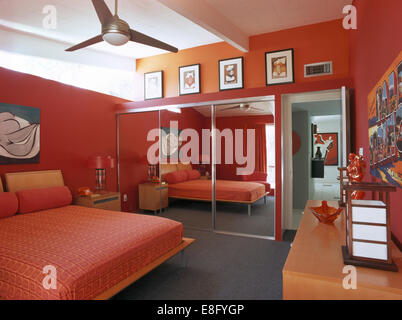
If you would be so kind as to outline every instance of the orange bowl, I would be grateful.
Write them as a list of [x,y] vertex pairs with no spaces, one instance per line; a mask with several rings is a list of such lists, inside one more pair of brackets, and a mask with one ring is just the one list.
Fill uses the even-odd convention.
[[317,219],[321,222],[323,223],[330,224],[334,222],[338,217],[341,212],[342,212],[343,208],[339,208],[331,207],[328,206],[327,201],[322,201],[322,206],[320,207],[313,207],[309,208]]

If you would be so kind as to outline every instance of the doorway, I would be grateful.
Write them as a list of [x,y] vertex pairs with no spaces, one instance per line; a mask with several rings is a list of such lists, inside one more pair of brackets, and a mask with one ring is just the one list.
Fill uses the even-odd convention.
[[336,90],[286,95],[282,97],[282,117],[283,121],[282,130],[282,163],[283,195],[282,202],[283,230],[297,230],[303,215],[304,208],[308,200],[337,200],[339,193],[338,168],[347,165],[347,155],[350,149],[349,124],[349,91],[345,88]]

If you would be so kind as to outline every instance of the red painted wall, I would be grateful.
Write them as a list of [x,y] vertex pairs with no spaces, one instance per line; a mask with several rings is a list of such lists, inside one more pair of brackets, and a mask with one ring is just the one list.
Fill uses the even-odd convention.
[[[126,101],[117,98],[47,80],[37,77],[0,68],[0,102],[5,103],[40,108],[41,112],[41,145],[40,164],[14,165],[0,165],[0,175],[9,172],[14,172],[59,169],[63,171],[66,185],[74,192],[80,187],[85,186],[93,188],[95,184],[95,174],[93,170],[86,168],[86,161],[89,156],[96,155],[111,155],[116,158],[116,136],[115,105]],[[108,185],[109,190],[117,190],[117,169],[111,169],[107,171]]]
[[[222,131],[225,129],[230,129],[233,133],[234,137],[234,130],[239,129],[246,130],[258,124],[266,124],[274,122],[274,118],[271,114],[266,116],[250,116],[228,117],[222,117],[216,119],[216,128]],[[222,138],[221,148],[222,158],[222,164],[216,166],[216,173],[217,179],[230,180],[241,180],[241,177],[236,174],[236,169],[241,166],[235,163],[233,164],[225,164],[225,142]],[[233,150],[233,158],[235,162],[235,150]],[[244,153],[246,153],[246,147],[244,147]],[[269,151],[267,149],[267,154]]]
[[[368,125],[367,96],[402,49],[402,30],[401,23],[402,1],[398,0],[385,0],[379,1],[355,0],[354,3],[357,9],[358,19],[358,29],[350,32],[350,47],[351,75],[355,90],[355,104],[353,126],[354,139],[356,151],[362,146],[367,159],[369,154]],[[401,242],[402,238],[402,189],[397,189],[399,190],[391,195],[391,217],[392,231],[395,237]]]

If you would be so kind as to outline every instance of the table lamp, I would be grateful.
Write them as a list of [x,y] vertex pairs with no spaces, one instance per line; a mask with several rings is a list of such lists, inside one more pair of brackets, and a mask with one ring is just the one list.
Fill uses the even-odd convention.
[[93,156],[88,159],[87,166],[88,168],[95,169],[96,182],[95,191],[101,193],[107,192],[106,191],[106,169],[114,168],[115,164],[115,160],[110,156]]

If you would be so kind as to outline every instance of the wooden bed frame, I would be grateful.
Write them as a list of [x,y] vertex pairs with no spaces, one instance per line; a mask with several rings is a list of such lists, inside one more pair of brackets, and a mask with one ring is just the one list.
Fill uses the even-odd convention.
[[[7,191],[14,192],[38,188],[44,188],[58,186],[64,186],[64,179],[61,170],[52,170],[50,171],[41,171],[17,173],[9,173],[5,174]],[[142,277],[174,256],[179,253],[181,253],[181,266],[186,267],[185,253],[185,249],[193,243],[196,239],[187,238],[183,238],[182,242],[176,247],[171,250],[141,269],[137,271],[122,281],[113,286],[94,298],[94,300],[105,300],[110,298],[129,286]],[[0,178],[0,192],[3,192],[3,186]]]
[[[165,174],[177,171],[184,170],[192,170],[192,165],[190,164],[161,164],[161,173],[162,179]],[[234,203],[243,204],[247,204],[248,208],[248,216],[251,216],[251,206],[256,202],[263,198],[264,198],[264,202],[266,205],[266,197],[270,194],[267,192],[258,198],[252,201],[246,201],[228,200],[224,200],[216,199],[217,202]],[[211,202],[211,200],[207,199],[192,198],[188,197],[183,197],[169,196],[169,198],[174,199],[187,200],[198,201],[207,202]]]

